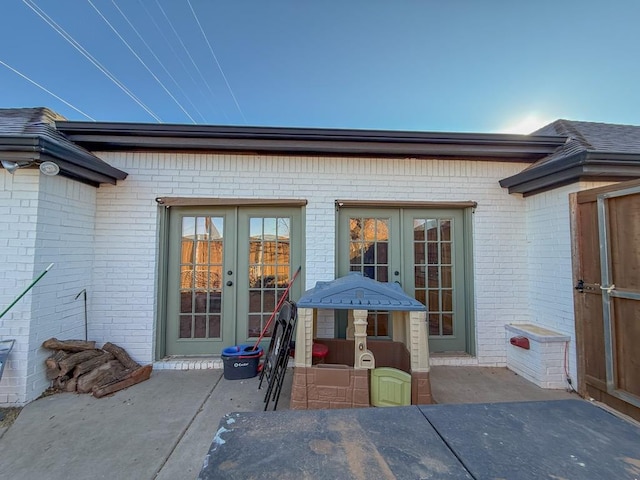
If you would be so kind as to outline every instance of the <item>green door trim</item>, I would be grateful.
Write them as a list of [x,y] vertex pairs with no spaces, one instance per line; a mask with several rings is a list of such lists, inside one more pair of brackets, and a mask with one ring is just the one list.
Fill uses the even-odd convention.
[[464,269],[464,280],[466,299],[465,297],[466,317],[466,353],[472,356],[476,356],[476,333],[475,310],[475,294],[473,241],[474,237],[473,232],[473,215],[475,211],[475,206],[471,208],[465,208],[463,212],[464,233],[463,238],[464,260],[465,264]]
[[[152,348],[154,360],[160,360],[167,356],[167,333],[169,300],[168,296],[169,280],[169,252],[172,226],[170,220],[170,205],[159,205],[157,219],[157,234],[155,302],[154,322],[155,334],[155,344]],[[230,208],[234,210],[234,221],[237,227],[239,212],[270,212],[288,214],[292,219],[292,251],[290,263],[291,275],[302,265],[303,270],[289,292],[290,299],[297,300],[305,290],[304,277],[304,264],[306,241],[305,229],[306,219],[305,205],[299,202],[268,205],[249,205],[241,203]],[[232,291],[233,315],[235,319],[237,308],[238,274],[237,239],[235,239],[232,249],[234,280],[235,286]],[[231,205],[191,205],[180,207],[180,210],[188,213],[201,212],[208,214],[227,208]]]
[[157,236],[158,242],[156,256],[156,277],[155,296],[156,300],[155,305],[155,346],[153,349],[153,357],[156,361],[162,359],[166,353],[166,337],[167,303],[168,267],[168,246],[169,242],[168,207],[158,206],[158,213]]
[[[397,208],[381,207],[380,208],[370,205],[366,205],[362,207],[344,207],[340,205],[336,212],[336,233],[335,237],[336,253],[336,278],[346,275],[349,271],[348,236],[350,228],[349,224],[350,212],[359,217],[383,219],[388,218],[390,223],[388,231],[388,244],[391,245],[391,238],[401,238],[402,226],[402,214]],[[397,243],[395,249],[389,249],[387,260],[387,277],[390,282],[402,283],[402,272],[403,244]],[[347,310],[336,310],[334,316],[334,330],[336,338],[345,338],[347,325]],[[387,336],[375,337],[379,339],[391,339],[393,335],[393,325],[390,315],[387,325]]]
[[[464,246],[465,230],[463,210],[459,209],[451,209],[435,208],[429,209],[414,208],[400,210],[403,221],[403,236],[402,241],[406,254],[403,258],[403,265],[405,292],[412,295],[418,290],[422,290],[426,301],[431,292],[436,292],[438,297],[437,307],[433,313],[440,316],[441,323],[445,315],[444,304],[444,291],[451,294],[451,311],[453,315],[452,322],[452,333],[429,337],[430,351],[434,352],[459,352],[466,351],[468,343],[467,338],[467,320],[466,313],[467,307],[465,289],[465,261]],[[427,259],[426,245],[434,243],[434,239],[428,240],[424,238],[419,242],[425,244],[422,263],[423,274],[427,276],[427,271],[435,267],[438,272],[443,268],[451,269],[450,274],[453,280],[450,287],[431,286],[427,280],[423,286],[415,285],[416,278],[414,268],[419,267],[416,263],[414,248],[415,220],[426,220],[428,219],[436,220],[438,224],[436,231],[440,231],[440,220],[450,220],[450,237],[446,240],[441,240],[438,233],[436,240],[437,249],[435,263]],[[440,247],[448,244],[452,247],[449,254],[450,260],[442,265],[440,259]],[[436,277],[439,284],[442,280],[439,272]]]
[[[287,206],[269,207],[256,206],[246,207],[242,206],[237,209],[237,232],[238,238],[241,242],[248,238],[250,227],[249,223],[251,218],[260,217],[264,218],[273,216],[284,217],[288,216],[291,220],[290,231],[290,245],[289,274],[291,278],[299,266],[303,266],[303,255],[305,242],[304,233],[304,209],[296,206],[291,207]],[[246,333],[248,329],[247,305],[241,305],[236,301],[237,320],[236,325],[236,335],[239,343],[254,343],[258,337],[247,337]],[[303,291],[302,271],[297,280],[291,287],[288,298],[295,301],[302,296]],[[235,279],[237,287],[233,292],[244,291],[249,291],[249,277],[238,269],[238,274]],[[248,244],[244,243],[235,247],[237,251],[237,257],[244,256],[248,258]],[[266,347],[271,339],[267,338],[262,341],[261,346]]]
[[[461,212],[462,216],[461,225],[457,228],[462,228],[461,243],[461,260],[463,264],[461,278],[456,283],[464,289],[460,299],[463,304],[465,318],[464,323],[465,332],[464,345],[464,352],[475,357],[476,351],[475,295],[473,244],[473,214],[477,205],[473,202],[432,203],[432,204],[420,202],[413,204],[402,203],[397,205],[389,204],[381,204],[379,208],[375,208],[373,202],[363,202],[361,206],[356,201],[346,205],[336,202],[336,229],[335,244],[336,254],[335,273],[336,277],[342,276],[346,262],[345,258],[346,252],[341,239],[341,229],[345,228],[343,218],[352,211],[356,211],[363,216],[368,216],[374,210],[379,217],[383,211],[399,212],[400,230],[404,232],[406,217],[407,212],[418,210],[423,211],[445,210]],[[401,258],[401,273],[400,281],[404,286],[408,273],[406,266],[408,261],[405,257],[408,247],[411,252],[413,250],[407,244],[407,239],[400,241],[398,247]],[[340,336],[346,325],[345,320],[336,315],[334,327],[336,337]]]
[[[212,208],[200,206],[171,208],[168,215],[169,231],[167,254],[166,314],[165,335],[165,353],[182,356],[215,354],[222,351],[223,347],[235,344],[235,333],[233,324],[223,319],[236,318],[236,292],[235,281],[237,261],[235,254],[237,213],[237,208],[231,207]],[[180,308],[182,291],[181,280],[183,221],[188,218],[195,222],[195,218],[219,218],[223,223],[222,237],[223,253],[216,268],[220,273],[219,286],[213,290],[219,291],[219,334],[211,337],[205,335],[201,338],[189,337],[182,338],[179,332],[182,314]],[[208,294],[204,294],[204,303],[208,313],[212,300]],[[195,292],[200,288],[194,284],[189,290]],[[190,315],[204,316],[204,312],[194,313]],[[176,319],[170,316],[174,312],[178,315]],[[194,263],[194,272],[197,272],[197,267]],[[206,259],[205,266],[210,262]],[[192,323],[192,329],[197,327]]]

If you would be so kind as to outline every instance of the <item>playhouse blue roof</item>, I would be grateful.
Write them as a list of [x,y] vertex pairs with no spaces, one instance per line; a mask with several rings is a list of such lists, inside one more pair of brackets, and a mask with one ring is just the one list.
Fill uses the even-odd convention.
[[349,309],[400,311],[426,311],[425,306],[404,292],[399,283],[384,283],[368,278],[357,272],[352,272],[347,275],[331,281],[323,282],[317,282],[315,287],[305,292],[297,303],[298,308]]

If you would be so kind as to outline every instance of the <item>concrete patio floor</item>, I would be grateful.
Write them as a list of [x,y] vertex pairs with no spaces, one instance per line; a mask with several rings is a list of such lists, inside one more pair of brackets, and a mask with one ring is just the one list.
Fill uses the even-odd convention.
[[[191,370],[187,371],[155,371],[149,380],[102,399],[96,399],[91,396],[65,393],[43,397],[26,406],[13,424],[0,434],[0,478],[22,479],[45,478],[52,480],[74,478],[196,479],[222,416],[232,412],[258,412],[263,410],[265,389],[258,390],[258,377],[242,380],[225,380],[221,370]],[[563,391],[544,390],[503,368],[453,367],[436,366],[432,370],[432,391],[437,403],[466,403],[538,400],[550,400],[580,397]],[[291,370],[285,380],[278,410],[288,409],[291,381]]]
[[432,366],[430,374],[433,399],[439,404],[482,403],[549,400],[580,398],[577,394],[563,390],[553,390],[543,389],[522,377],[505,368],[471,367],[443,366]]

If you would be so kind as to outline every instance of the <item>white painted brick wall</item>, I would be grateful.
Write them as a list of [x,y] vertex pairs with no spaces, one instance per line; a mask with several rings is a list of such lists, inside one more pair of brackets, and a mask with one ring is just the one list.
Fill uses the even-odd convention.
[[[477,358],[441,360],[447,364],[506,365],[505,323],[532,322],[574,336],[568,202],[568,193],[600,185],[584,183],[523,199],[499,188],[498,180],[521,171],[522,164],[444,160],[290,157],[220,154],[107,153],[100,156],[130,174],[126,181],[96,189],[59,177],[41,177],[36,170],[20,170],[13,176],[0,170],[0,303],[5,306],[51,262],[57,266],[0,321],[0,338],[18,339],[0,384],[0,403],[25,403],[38,396],[47,384],[41,365],[47,353],[39,348],[42,340],[51,336],[83,338],[83,302],[74,298],[84,288],[88,289],[89,337],[101,342],[111,341],[123,345],[139,363],[152,362],[155,336],[155,300],[158,196],[191,196],[241,198],[306,198],[306,275],[304,289],[333,278],[335,265],[335,199],[430,201],[478,201],[478,207],[473,216],[473,235]],[[323,336],[333,336],[331,316],[322,316],[318,332]],[[572,339],[569,369],[575,379],[575,346]]]
[[85,287],[91,292],[91,273],[93,257],[93,234],[95,210],[95,188],[59,176],[51,177],[41,176],[38,170],[18,170],[13,176],[0,170],[0,204],[0,304],[4,310],[51,262],[56,265],[0,321],[0,339],[13,338],[17,341],[0,383],[0,404],[25,404],[38,397],[51,383],[45,378],[44,361],[50,353],[40,347],[45,339],[55,336],[63,339],[84,337],[84,306],[81,300],[74,301],[75,295]]
[[[34,274],[34,256],[36,240],[36,226],[38,199],[39,172],[31,170],[18,170],[13,176],[3,169],[0,172],[0,236],[0,307],[3,311],[17,298],[32,281]],[[15,339],[15,344],[6,364],[0,384],[0,404],[23,404],[26,400],[26,379],[28,370],[29,342],[29,327],[32,299],[37,290],[33,289],[28,293],[7,313],[0,320],[0,340]]]
[[[596,182],[581,182],[525,198],[526,208],[528,295],[528,301],[530,312],[530,320],[515,320],[516,323],[532,323],[570,336],[568,368],[573,384],[577,389],[577,378],[573,290],[569,194],[575,192],[606,185],[610,183]],[[560,366],[564,368],[564,358]]]
[[[96,203],[96,188],[58,176],[54,177],[41,176],[38,209],[38,223],[36,243],[35,265],[42,267],[55,262],[53,267],[41,281],[42,286],[34,296],[30,334],[29,364],[35,366],[28,371],[26,400],[30,401],[38,397],[50,384],[45,375],[43,364],[52,351],[41,348],[42,342],[48,338],[55,337],[61,339],[85,339],[84,297],[74,299],[83,289],[87,289],[87,304],[89,310],[92,297],[92,269],[94,253],[94,234]],[[89,336],[91,341],[90,318],[88,314]]]
[[[305,289],[334,278],[335,264],[335,199],[430,201],[475,201],[479,204],[473,218],[478,364],[505,365],[504,325],[528,316],[525,200],[508,194],[498,186],[498,180],[516,173],[524,167],[520,164],[447,160],[332,158],[221,154],[108,153],[98,155],[114,166],[128,172],[130,177],[116,186],[104,186],[99,189],[96,222],[96,244],[94,276],[94,300],[91,311],[93,330],[98,340],[120,342],[138,362],[150,362],[153,358],[155,303],[155,268],[157,241],[157,206],[154,199],[159,196],[179,196],[241,198],[306,198],[306,268]],[[333,323],[325,321],[318,329],[326,336],[332,335]]]

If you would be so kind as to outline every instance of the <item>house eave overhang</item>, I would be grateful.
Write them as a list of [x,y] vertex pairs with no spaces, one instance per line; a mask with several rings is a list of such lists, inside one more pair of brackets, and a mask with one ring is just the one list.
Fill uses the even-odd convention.
[[446,133],[364,130],[297,128],[215,126],[163,124],[108,123],[58,121],[55,126],[72,141],[92,151],[172,151],[243,152],[320,155],[413,157],[420,158],[467,158],[531,163],[549,154],[566,141],[566,137],[552,136],[534,136],[503,134]]
[[529,196],[583,180],[616,181],[621,181],[640,178],[640,153],[626,153],[587,151],[583,151],[558,161],[551,162],[529,169],[507,178],[500,180],[501,187],[508,188],[509,193],[518,193]]
[[14,136],[0,136],[0,155],[2,159],[37,165],[45,161],[55,162],[60,168],[59,175],[97,187],[101,184],[116,184],[118,180],[123,180],[127,177],[127,173],[113,167],[92,154],[80,148],[71,148],[49,138],[38,135],[18,135]]

